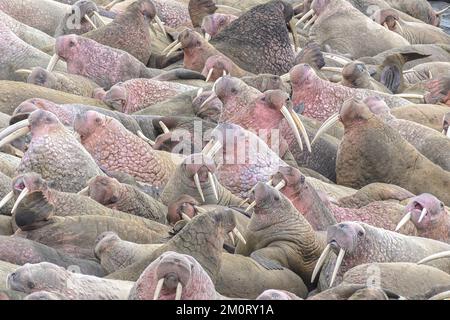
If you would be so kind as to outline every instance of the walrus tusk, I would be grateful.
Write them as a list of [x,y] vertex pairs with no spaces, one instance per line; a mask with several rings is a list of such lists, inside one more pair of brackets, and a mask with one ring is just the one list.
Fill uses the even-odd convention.
[[334,282],[338,271],[340,267],[342,262],[345,255],[345,250],[341,248],[339,252],[338,257],[337,256],[335,267],[333,271],[332,276],[329,287],[333,287],[332,286]]
[[345,59],[330,53],[326,52],[322,52],[324,56],[325,56],[330,59],[335,61],[335,62],[339,63],[344,66],[348,63],[351,62],[346,60]]
[[294,51],[296,52],[300,46],[299,41],[298,35],[296,31],[296,24],[293,18],[289,22],[289,24],[291,31],[293,39],[294,47]]
[[450,297],[450,290],[446,291],[445,291],[435,295],[429,298],[429,300],[448,300]]
[[423,208],[421,212],[421,214],[419,218],[418,223],[420,223],[423,219],[427,213],[427,209],[425,208]]
[[292,116],[305,141],[306,145],[307,148],[310,153],[312,152],[311,149],[311,144],[307,133],[302,121],[295,111],[292,110],[291,113]]
[[18,149],[13,146],[10,146],[12,150],[14,153],[14,155],[20,158],[23,158],[24,154],[21,150]]
[[397,225],[395,229],[395,231],[397,231],[411,219],[411,212],[408,212],[400,221]]
[[435,12],[436,15],[440,15],[449,9],[450,9],[450,6],[447,7],[439,11]]
[[219,200],[216,184],[212,173],[210,172],[208,172],[208,178],[210,183],[212,187],[213,192],[216,199],[217,200]]
[[299,131],[293,118],[286,106],[283,106],[280,110],[283,115],[287,121],[296,138],[301,150],[303,151],[303,145]]
[[[8,135],[1,133],[0,135],[2,136],[6,135],[5,137],[0,140],[0,147],[2,147],[6,144],[11,142],[17,139],[18,138],[22,137],[27,134],[30,130],[27,125],[27,127],[21,126],[23,127],[20,127]],[[15,126],[21,122],[23,121],[21,121],[11,126],[10,126],[7,128]],[[26,121],[28,122],[27,118]]]
[[213,91],[211,95],[200,105],[200,109],[201,109],[208,103],[217,97],[216,93]]
[[198,89],[200,90],[197,91],[196,97],[200,96],[203,92],[203,88],[202,87]]
[[105,20],[103,18],[97,11],[93,11],[93,15],[96,16],[99,21],[102,25],[102,26],[106,26],[107,24]]
[[140,138],[148,143],[153,146],[155,145],[155,142],[152,140],[146,137],[142,132],[143,131],[138,130],[137,133],[136,133],[139,138],[140,136]]
[[6,194],[0,202],[0,209],[8,202],[12,199],[13,199],[14,195],[13,191],[11,191],[7,194]]
[[188,215],[183,212],[181,212],[181,216],[183,220],[188,221],[188,222],[192,220]]
[[18,69],[14,72],[17,73],[31,74],[32,72],[32,70],[28,69]]
[[446,135],[449,139],[450,137],[450,127],[447,131]]
[[296,23],[296,27],[297,26],[301,23],[305,21],[310,17],[314,15],[314,13],[315,13],[313,9],[310,10]]
[[423,259],[416,263],[419,264],[423,264],[431,261],[434,260],[445,258],[450,258],[450,251],[445,251],[437,253],[436,253],[429,256]]
[[183,48],[182,47],[182,44],[179,42],[167,52],[166,56],[168,56],[179,49]]
[[164,278],[160,279],[157,283],[157,284],[154,295],[153,300],[158,300],[164,281]]
[[211,38],[211,35],[209,33],[205,33],[205,38],[206,42],[209,42]]
[[201,197],[203,202],[205,202],[205,200],[201,186],[198,173],[195,173],[194,177],[194,181],[197,189]]
[[388,31],[389,29],[389,28],[386,22],[384,22],[383,25]]
[[424,99],[424,96],[423,95],[415,94],[402,93],[400,94],[395,94],[394,96],[403,98],[408,99]]
[[325,71],[336,72],[341,73],[343,69],[344,68],[334,67],[323,67],[319,70],[321,71]]
[[89,186],[88,186],[84,188],[78,192],[77,193],[78,195],[82,195],[86,196],[90,195],[88,194],[89,188]]
[[167,37],[167,33],[162,22],[158,16],[156,14],[154,18],[154,19],[160,28],[163,34]]
[[[246,212],[252,208],[256,205],[256,201],[253,201],[246,210],[245,212]],[[241,202],[238,206],[240,207],[241,206],[246,203],[246,202],[250,200],[248,197],[242,201]],[[252,193],[256,187],[256,183],[247,193],[248,194]],[[265,185],[272,186],[272,179],[271,179],[265,183],[267,184]]]
[[29,190],[26,186],[21,192],[18,197],[13,206],[12,211],[11,209],[11,214],[14,214],[17,208],[20,203],[25,197],[28,194]]
[[46,69],[48,72],[52,72],[57,63],[59,59],[59,58],[58,54],[55,53],[50,60],[48,65]]
[[246,213],[256,206],[256,201],[254,201],[243,211]]
[[284,74],[281,76],[280,77],[281,80],[284,81],[289,81],[290,79],[290,75],[291,74],[288,73]]
[[274,188],[278,191],[285,187],[286,183],[284,180],[281,180]]
[[401,24],[396,21],[395,23],[397,27],[398,25],[399,30],[403,35],[404,33],[403,29],[401,25]]
[[162,129],[164,133],[170,133],[170,131],[163,121],[159,121],[159,124]]
[[220,5],[216,4],[216,7],[220,9],[232,10],[236,12],[240,12],[238,13],[243,12],[240,9],[225,5]]
[[328,244],[327,245],[323,251],[317,262],[313,271],[311,279],[311,283],[313,283],[325,260],[331,248],[331,246],[332,245]]
[[214,139],[211,139],[203,149],[201,152],[203,154],[208,157],[213,157],[218,150],[220,149],[221,145],[222,144],[218,141],[214,141]]
[[176,40],[174,41],[167,46],[162,52],[163,54],[168,51],[168,50],[172,48],[180,42],[177,40]]
[[211,68],[208,72],[207,76],[205,80],[205,82],[209,82],[210,79],[214,70],[214,68]]
[[183,288],[181,282],[178,282],[176,292],[175,300],[181,300],[182,292]]
[[306,28],[311,25],[317,20],[318,16],[316,15],[315,15],[304,25],[303,29],[307,29]]
[[202,208],[203,207],[201,207],[194,205],[194,208],[198,213],[203,214],[207,212],[207,210]]
[[104,7],[105,10],[109,10],[110,9],[116,4],[124,0],[114,0],[105,6]]
[[311,143],[311,145],[324,133],[331,127],[339,121],[339,114],[337,113],[335,113],[326,120],[324,122],[318,130],[316,134]]
[[245,245],[246,244],[246,240],[245,239],[239,230],[235,227],[232,231],[232,233],[234,233],[239,240]]
[[235,242],[233,234],[233,232],[229,232],[228,235],[230,239],[233,246],[235,246]]
[[95,31],[97,28],[97,27],[94,22],[90,19],[88,15],[87,14],[84,16],[84,20],[85,18],[87,22],[88,20],[88,22],[94,29]]

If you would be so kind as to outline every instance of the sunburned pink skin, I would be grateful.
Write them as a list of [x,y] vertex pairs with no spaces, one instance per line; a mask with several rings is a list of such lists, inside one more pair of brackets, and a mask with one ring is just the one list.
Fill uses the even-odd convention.
[[102,167],[109,171],[122,171],[134,177],[138,180],[149,183],[156,187],[163,187],[175,169],[176,166],[171,154],[164,151],[153,150],[148,143],[136,136],[125,128],[120,122],[112,118],[98,113],[94,111],[89,111],[85,113],[77,115],[74,122],[74,128],[79,134],[83,145],[86,149]]
[[425,102],[431,104],[435,104],[442,103],[450,106],[450,77],[443,77],[439,79],[432,80],[427,83],[427,87],[431,91],[425,95]]
[[[425,193],[411,199],[405,209],[405,214],[409,212],[411,213],[411,220],[415,226],[418,232],[418,236],[429,238],[445,242],[450,242],[450,217],[443,203],[433,195]],[[420,222],[419,221],[420,217],[423,209],[428,210]]]
[[206,61],[204,67],[202,71],[202,75],[207,76],[211,69],[213,69],[212,74],[208,81],[214,82],[219,78],[226,74],[239,78],[249,74],[240,68],[230,59],[222,55],[215,55],[209,57]]
[[177,287],[180,282],[182,286],[181,300],[214,300],[220,298],[220,295],[216,293],[214,285],[210,277],[199,263],[191,256],[177,253],[172,251],[167,251],[149,265],[136,282],[130,293],[129,300],[153,300],[158,282],[163,278],[163,283],[162,288],[157,298],[159,300],[175,300]]
[[116,84],[107,92],[103,98],[105,104],[121,112],[130,114],[187,91],[197,89],[194,87],[165,81],[161,81],[150,79],[144,79],[132,79],[125,82]]
[[174,202],[168,205],[168,210],[167,219],[170,225],[175,225],[178,221],[182,220],[182,213],[187,215],[188,217],[193,218],[197,214],[196,210],[194,206],[199,205],[199,202],[192,197],[188,195],[182,195]]
[[213,13],[215,14],[208,15],[204,17],[202,23],[201,27],[204,32],[205,33],[209,34],[212,38],[216,35],[233,21],[237,19],[238,17],[234,15],[230,14],[229,14]]
[[303,115],[313,118],[320,121],[324,121],[332,115],[337,112],[345,100],[351,97],[355,97],[361,100],[369,96],[378,96],[383,98],[391,108],[410,104],[410,102],[404,99],[370,90],[364,89],[357,89],[351,88],[324,80],[318,77],[310,66],[306,64],[301,64],[292,68],[289,72],[293,91],[292,100],[295,106],[304,102],[304,110]]

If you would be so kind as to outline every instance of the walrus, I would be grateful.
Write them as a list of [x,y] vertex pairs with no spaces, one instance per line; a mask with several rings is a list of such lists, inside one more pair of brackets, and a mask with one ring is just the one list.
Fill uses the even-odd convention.
[[430,91],[425,97],[425,102],[430,103],[438,104],[438,103],[450,106],[450,76],[445,76],[440,78],[429,81],[426,86]]
[[[327,246],[316,265],[311,281],[315,280],[316,275],[320,274],[318,285],[319,291],[337,284],[342,281],[342,276],[349,270],[354,267],[364,263],[379,262],[417,262],[423,258],[435,253],[447,250],[450,248],[449,244],[430,239],[419,237],[403,235],[395,232],[371,226],[362,222],[346,221],[329,227],[327,231]],[[449,272],[450,264],[445,261],[432,262],[433,266],[445,272]],[[337,258],[334,256],[339,252]]]
[[2,200],[9,194],[8,193],[10,192],[8,191],[11,185],[11,179],[10,177],[6,175],[0,170],[0,195],[1,199],[2,199],[0,207],[0,214],[5,215],[10,215],[12,208],[13,201],[11,196],[8,196],[9,199]]
[[93,276],[75,273],[48,262],[42,262],[35,264],[26,264],[18,268],[7,276],[7,282],[10,288],[20,292],[29,293],[43,291],[47,291],[64,297],[71,300],[126,300],[130,291],[134,284],[131,282],[116,280],[105,279]]
[[227,57],[223,55],[211,55],[205,60],[203,68],[201,72],[206,78],[205,82],[206,81],[214,82],[225,74],[228,74],[234,77],[240,78],[246,76],[251,76],[252,74],[242,69],[235,64],[232,60]]
[[393,93],[385,86],[374,79],[372,77],[370,73],[365,64],[357,62],[353,62],[346,64],[342,70],[342,80],[340,83],[345,86],[352,88],[356,88],[367,89],[381,92],[391,94],[389,93]]
[[450,171],[450,139],[448,139],[440,133],[417,123],[402,119],[398,119],[391,114],[388,106],[384,101],[377,97],[369,97],[362,101],[369,107],[369,109],[384,122],[399,132],[402,137],[412,145],[423,155],[446,171]]
[[[114,171],[122,171],[131,175],[140,180],[151,184],[156,187],[163,187],[168,182],[174,171],[177,165],[181,160],[179,156],[163,151],[155,150],[145,141],[128,131],[120,122],[113,118],[99,113],[95,111],[88,111],[84,113],[76,115],[73,125],[74,129],[80,136],[81,143],[97,162],[107,170]],[[127,150],[122,148],[123,145],[128,145]]]
[[421,0],[412,2],[405,0],[385,0],[390,6],[399,10],[426,23],[435,26],[440,26],[441,16],[449,7],[437,12],[433,10],[433,9],[429,2],[425,0]]
[[[66,11],[65,15],[61,19],[53,35],[55,37],[68,34],[74,34],[81,35],[95,29],[100,26],[107,22],[99,15],[99,9],[96,4],[96,3],[90,0],[80,0],[73,3],[70,10]],[[42,50],[47,53],[50,53],[53,46],[42,48]],[[101,20],[98,20],[100,16]]]
[[406,222],[411,221],[417,229],[417,236],[424,237],[450,243],[450,216],[444,204],[436,197],[430,194],[425,193],[410,199],[404,210],[405,215],[398,223],[396,230],[400,230]]
[[266,290],[259,295],[256,299],[257,300],[303,300],[303,299],[290,292],[284,290],[280,290],[268,289],[270,290]]
[[395,184],[408,190],[415,194],[427,192],[433,194],[446,204],[450,205],[450,194],[446,191],[450,183],[450,173],[433,163],[421,154],[394,129],[384,123],[374,114],[370,111],[366,104],[355,99],[345,101],[338,115],[345,127],[345,133],[340,145],[336,162],[337,180],[338,184],[356,188],[360,188],[372,182],[382,182]]
[[406,299],[391,291],[371,284],[352,284],[341,284],[335,287],[330,288],[326,290],[316,294],[308,296],[308,300],[389,300],[393,299],[397,300],[404,300]]
[[52,72],[53,63],[59,59],[67,62],[67,72],[88,77],[96,83],[107,89],[119,82],[129,80],[135,78],[152,78],[161,76],[155,79],[164,80],[183,78],[205,79],[201,74],[190,70],[180,69],[175,69],[168,71],[148,68],[141,62],[127,52],[100,44],[93,40],[75,35],[68,35],[57,37],[55,45],[55,52],[50,65],[46,68]]
[[77,140],[62,124],[54,114],[43,110],[36,110],[31,113],[28,118],[17,123],[7,129],[1,136],[3,145],[6,139],[11,139],[11,135],[16,137],[31,132],[31,140],[25,153],[16,171],[18,174],[33,171],[40,174],[44,179],[53,180],[53,187],[61,191],[74,192],[80,191],[85,185],[88,179],[96,175],[103,175],[95,161]]
[[10,289],[7,286],[6,279],[8,274],[12,272],[19,267],[19,266],[6,262],[0,260],[0,290],[6,290]]
[[450,112],[450,107],[443,105],[421,104],[416,105],[410,105],[393,109],[392,108],[391,112],[396,118],[401,119],[412,121],[423,125],[430,128],[438,131],[442,131],[442,120],[446,113]]
[[213,38],[232,22],[238,18],[237,16],[230,14],[216,13],[208,15],[203,18],[201,24],[201,28],[206,37]]
[[220,294],[216,292],[213,282],[201,265],[191,256],[170,251],[166,251],[158,258],[151,263],[144,271],[134,285],[129,294],[128,300],[220,300],[224,298]]
[[434,78],[438,78],[448,76],[450,76],[450,62],[442,62],[437,61],[433,62],[429,62],[417,65],[410,69],[405,72],[403,76],[405,81],[408,85],[412,85]]
[[90,260],[78,259],[40,243],[19,237],[12,237],[0,236],[1,241],[0,242],[1,249],[0,254],[0,260],[17,265],[23,265],[27,263],[34,263],[47,262],[66,268],[74,267],[76,266],[81,274],[91,275],[101,277],[106,275],[105,270],[101,267],[99,263]]

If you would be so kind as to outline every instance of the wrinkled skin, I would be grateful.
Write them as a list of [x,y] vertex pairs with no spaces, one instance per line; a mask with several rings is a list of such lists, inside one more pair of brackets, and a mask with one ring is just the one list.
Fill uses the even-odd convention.
[[225,28],[210,41],[215,48],[233,60],[239,67],[255,74],[266,73],[277,75],[281,75],[289,71],[292,66],[294,59],[294,53],[292,49],[289,37],[289,32],[285,24],[290,21],[293,15],[293,10],[291,4],[276,0],[256,6],[244,13],[240,17]]
[[71,10],[67,11],[63,18],[62,18],[53,35],[55,37],[68,34],[73,34],[82,35],[94,29],[94,27],[89,23],[85,17],[86,15],[95,23],[93,24],[99,25],[99,22],[97,21],[97,17],[93,15],[94,11],[98,13],[99,9],[95,3],[89,0],[79,0],[72,5]]
[[93,159],[71,133],[67,131],[60,121],[52,113],[42,110],[36,110],[31,113],[28,118],[31,135],[31,140],[18,168],[16,169],[18,174],[32,171],[40,174],[44,179],[52,181],[55,189],[68,192],[76,192],[81,190],[86,184],[87,180],[96,175],[102,175],[101,171]]
[[204,17],[202,21],[201,28],[203,32],[208,34],[213,38],[232,22],[238,18],[237,16],[231,14],[227,14],[215,13],[214,14],[208,15]]
[[396,1],[394,0],[386,0],[386,2],[394,8],[406,13],[411,16],[416,18],[428,24],[435,26],[440,26],[440,16],[436,14],[436,13],[433,9],[428,1],[424,0],[415,1],[413,2],[405,0]]
[[[438,241],[425,238],[402,235],[394,232],[379,228],[376,228],[361,222],[342,222],[328,228],[327,233],[327,243],[331,245],[331,259],[325,262],[321,271],[318,287],[323,290],[328,287],[336,260],[334,256],[341,249],[345,250],[345,254],[336,277],[335,285],[339,284],[342,280],[342,276],[350,269],[361,264],[376,262],[417,262],[431,254],[443,251],[448,250],[449,245]],[[449,262],[444,259],[428,263],[448,273],[450,266]]]
[[200,204],[196,199],[188,195],[182,195],[177,199],[168,205],[167,221],[171,225],[175,225],[178,221],[183,220],[182,213],[186,215],[190,218],[193,218],[197,213],[195,206],[199,206]]
[[148,107],[184,92],[197,89],[196,87],[150,79],[132,79],[124,82],[116,84],[110,88],[102,99],[104,103],[114,109],[124,113],[130,114]]
[[438,78],[447,76],[450,76],[450,62],[430,62],[426,63],[422,63],[412,68],[413,72],[406,73],[404,76],[405,82],[409,85],[413,85],[421,82],[430,79],[430,75],[434,78]]
[[150,264],[144,271],[130,291],[129,300],[153,300],[157,283],[160,279],[164,280],[161,292],[157,300],[174,300],[178,283],[182,283],[182,289],[181,300],[213,300],[220,299],[220,295],[215,290],[214,284],[209,276],[198,262],[191,256],[177,253],[172,251],[166,251],[157,259]]
[[[418,236],[438,240],[444,242],[450,243],[450,217],[448,212],[443,203],[433,195],[425,193],[411,199],[404,210],[405,214],[409,212],[411,213],[411,220],[416,228]],[[424,208],[428,211],[419,223],[419,219]]]
[[42,290],[61,295],[68,299],[89,300],[113,300],[126,299],[133,283],[129,282],[109,280],[87,275],[71,272],[63,268],[47,262],[42,262],[37,264],[26,264],[18,268],[12,273],[8,275],[7,281],[10,287],[20,292],[29,293],[37,292]]
[[450,76],[446,76],[439,79],[434,80],[430,81],[427,85],[431,92],[425,96],[425,101],[428,103],[435,103],[433,104],[441,103],[450,106]]
[[364,101],[372,112],[377,115],[380,119],[391,127],[398,131],[403,138],[410,143],[423,155],[446,171],[450,171],[450,139],[435,131],[422,125],[409,121],[395,118],[390,112],[389,108],[384,101],[374,97],[368,97]]
[[450,278],[448,274],[436,268],[425,265],[419,265],[415,263],[402,262],[377,263],[363,264],[356,266],[348,271],[344,276],[342,284],[334,288],[351,284],[357,284],[364,285],[375,280],[375,284],[381,286],[385,289],[395,293],[408,299],[428,299],[423,295],[427,292],[437,287],[450,285]]
[[293,271],[301,277],[306,284],[310,279],[316,262],[323,250],[323,243],[317,239],[314,231],[306,219],[297,211],[288,198],[281,194],[273,188],[263,183],[259,182],[256,186],[251,198],[254,198],[256,202],[255,210],[245,233],[246,244],[239,242],[236,249],[236,253],[251,257],[265,266],[267,266],[275,264],[289,269]]
[[396,118],[401,119],[412,121],[441,132],[442,132],[442,120],[446,113],[450,112],[450,107],[443,105],[418,104],[420,105],[411,105],[390,110],[391,112]]
[[[408,41],[399,35],[388,31],[384,27],[377,24],[358,10],[345,0],[316,0],[312,2],[311,7],[318,16],[309,32],[309,36],[316,41],[322,46],[328,45],[334,50],[343,54],[350,54],[354,59],[365,56],[373,56],[386,50],[394,48],[409,45]],[[361,39],[364,39],[365,45],[361,47]]]
[[211,76],[209,81],[214,82],[225,74],[228,74],[234,77],[241,77],[250,75],[251,74],[240,68],[230,59],[225,56],[221,55],[213,55],[208,57],[204,64],[203,70],[201,72],[206,78],[211,69],[213,69]]
[[377,96],[383,98],[388,104],[392,108],[398,107],[410,104],[407,100],[390,95],[366,89],[356,89],[350,88],[321,79],[317,76],[311,67],[307,65],[297,65],[290,71],[290,75],[293,92],[292,100],[295,105],[302,103],[305,105],[303,115],[322,121],[326,120],[329,116],[338,111],[345,100],[351,97],[355,97],[359,99],[363,99],[369,96]]
[[120,211],[129,213],[136,216],[142,217],[165,224],[166,222],[167,207],[162,204],[158,201],[141,191],[136,187],[119,183],[116,179],[108,177],[96,177],[91,181],[89,182],[88,191],[89,197],[109,208]]
[[106,274],[104,269],[96,262],[74,258],[43,244],[18,237],[12,237],[0,236],[1,242],[0,260],[19,265],[23,265],[27,263],[32,263],[49,262],[68,269],[71,266],[78,266],[81,273],[101,277]]
[[27,83],[33,84],[60,91],[66,92],[72,94],[86,97],[90,98],[94,96],[95,89],[100,88],[97,84],[87,78],[80,76],[66,73],[62,72],[49,72],[43,68],[37,67],[32,69],[32,73],[28,76]]
[[[16,69],[31,68],[35,66],[47,67],[51,57],[30,45],[25,42],[17,36],[0,20],[0,41],[4,44],[0,49],[0,63],[2,67],[0,71],[0,80],[14,80],[18,81],[24,79],[24,75],[15,73]],[[58,70],[64,70],[64,63],[59,63],[57,67]]]
[[446,191],[450,183],[450,173],[433,163],[421,154],[399,134],[396,130],[385,124],[374,114],[370,111],[365,103],[349,98],[343,105],[340,111],[340,119],[345,128],[345,133],[339,148],[336,166],[338,184],[359,188],[373,182],[391,183],[417,194],[426,192],[434,194],[446,204],[450,204],[450,194]]
[[[131,175],[141,181],[149,183],[156,187],[163,187],[167,182],[175,169],[176,163],[180,160],[178,156],[163,151],[153,150],[150,145],[127,130],[120,122],[113,118],[101,114],[94,111],[87,111],[86,113],[77,115],[74,122],[74,129],[80,136],[82,145],[93,157],[97,162],[107,170],[112,171],[122,171]],[[127,146],[126,150],[123,146]]]

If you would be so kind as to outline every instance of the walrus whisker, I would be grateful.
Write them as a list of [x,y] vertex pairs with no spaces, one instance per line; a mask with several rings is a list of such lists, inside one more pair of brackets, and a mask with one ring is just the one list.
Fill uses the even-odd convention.
[[176,45],[171,48],[166,54],[166,58],[168,56],[179,49],[183,48],[182,47],[182,45],[177,39],[178,44],[177,42]]
[[203,87],[199,88],[197,92],[196,97],[199,97],[203,92],[203,88],[201,88]]
[[335,113],[326,120],[324,122],[318,130],[316,134],[311,143],[311,145],[324,133],[331,127],[336,124],[339,120],[339,114],[337,113]]
[[293,131],[300,148],[303,152],[303,142],[302,142],[299,130],[291,114],[285,105],[280,110],[283,115],[287,121],[292,131]]
[[311,283],[313,283],[325,260],[331,248],[331,246],[332,245],[328,244],[327,245],[320,256],[316,263],[315,267],[313,271],[311,279]]
[[167,33],[161,20],[157,15],[155,15],[154,19],[160,28],[163,34],[167,37]]
[[158,300],[164,281],[164,278],[160,279],[157,283],[157,284],[154,295],[153,300]]
[[0,209],[8,202],[12,199],[13,199],[14,195],[13,191],[10,191],[9,193],[4,196],[0,202]]
[[21,192],[15,202],[11,211],[11,214],[14,214],[17,208],[20,203],[25,197],[29,192],[29,190],[26,186]]
[[84,17],[84,18],[94,29],[95,31],[97,28],[97,27],[94,22],[90,19],[90,17],[86,14]]
[[315,13],[313,9],[310,10],[296,23],[296,27],[297,26],[301,23],[305,21],[310,17],[314,15],[314,13]]
[[48,72],[52,72],[57,63],[59,59],[59,55],[55,53],[50,60],[48,65],[46,69]]
[[205,200],[202,188],[200,182],[198,173],[195,173],[194,177],[194,181],[197,189],[202,199],[202,202],[205,202]]
[[435,260],[445,258],[450,258],[450,251],[445,251],[437,253],[436,253],[429,256],[423,259],[416,263],[418,264],[422,264]]
[[304,25],[303,29],[307,29],[306,28],[311,25],[317,20],[318,16],[316,15],[315,15]]
[[239,13],[243,11],[241,10],[240,9],[225,5],[220,5],[216,4],[216,7],[220,9],[232,10],[236,12],[240,12]]
[[183,288],[181,282],[178,282],[176,290],[176,293],[175,300],[181,300],[182,292]]
[[217,200],[219,200],[216,184],[212,173],[210,172],[208,172],[208,178],[210,183],[212,187],[213,192],[216,199]]
[[411,212],[409,212],[403,216],[403,217],[397,225],[395,229],[395,231],[397,231],[411,219]]
[[332,286],[334,282],[338,271],[341,265],[346,252],[345,251],[345,250],[341,248],[339,252],[338,257],[337,256],[335,267],[333,271],[331,280],[329,286],[329,287],[333,287]]
[[102,25],[102,26],[106,26],[107,24],[106,22],[100,14],[96,11],[95,12],[94,10],[93,15],[96,16],[99,21]]
[[428,299],[429,300],[445,300],[450,299],[450,290],[449,290],[442,292],[433,296]]
[[26,135],[26,134],[30,132],[30,129],[27,127],[22,127],[11,133],[2,139],[0,141],[0,147],[4,146],[4,145],[13,141],[16,139]]
[[214,68],[211,68],[208,72],[207,76],[205,80],[205,82],[209,82],[210,79],[214,70]]
[[427,213],[427,209],[425,208],[423,208],[421,212],[421,214],[419,218],[418,223],[420,223],[423,219]]
[[142,132],[143,131],[138,130],[136,133],[139,138],[140,136],[140,138],[148,143],[153,146],[155,145],[155,142],[152,140],[146,137]]
[[291,113],[292,116],[305,141],[306,146],[308,150],[311,154],[312,151],[311,148],[311,144],[306,130],[300,118],[295,111],[292,110]]
[[440,15],[449,9],[450,9],[450,6],[447,6],[447,7],[439,11],[435,12],[436,15]]

